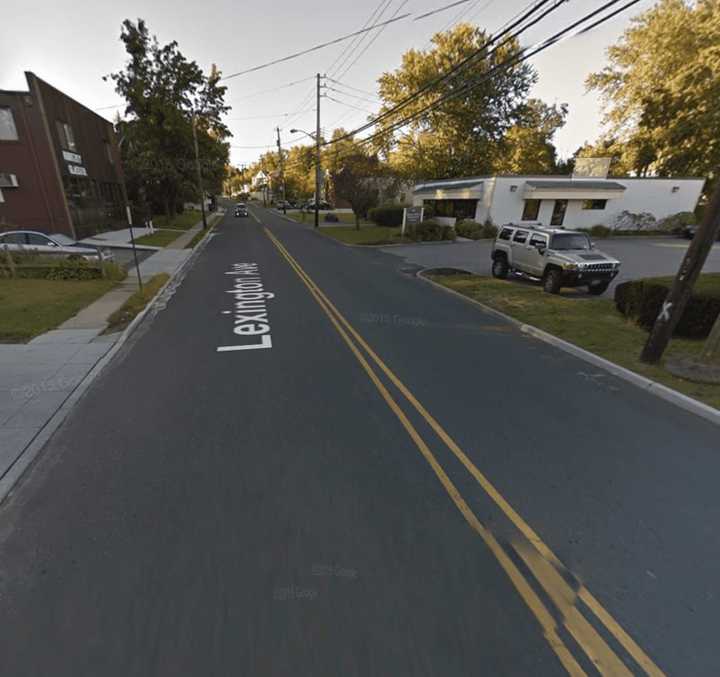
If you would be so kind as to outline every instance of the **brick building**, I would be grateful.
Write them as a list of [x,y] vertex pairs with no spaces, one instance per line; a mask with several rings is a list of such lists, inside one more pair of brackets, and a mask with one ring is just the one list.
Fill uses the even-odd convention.
[[126,196],[118,144],[111,123],[29,72],[25,72],[29,91],[0,91],[0,231],[12,228],[27,228],[50,233],[57,232],[80,238],[121,225],[125,214]]

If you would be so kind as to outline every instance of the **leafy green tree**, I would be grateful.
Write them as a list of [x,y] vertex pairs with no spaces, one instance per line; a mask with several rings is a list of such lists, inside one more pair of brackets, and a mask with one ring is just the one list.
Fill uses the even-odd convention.
[[720,0],[661,0],[654,7],[634,18],[620,40],[608,50],[609,65],[599,72],[591,74],[586,83],[589,89],[600,92],[604,104],[608,138],[615,140],[623,163],[639,175],[653,173],[662,176],[682,174],[714,176],[720,163],[720,48]]
[[144,21],[140,18],[136,24],[129,20],[123,22],[120,38],[129,56],[124,68],[105,77],[114,82],[117,93],[126,100],[125,120],[117,126],[122,140],[123,161],[131,196],[138,204],[161,204],[166,214],[172,214],[179,200],[191,196],[199,199],[195,175],[196,171],[192,130],[196,124],[204,183],[210,192],[221,192],[230,147],[224,140],[231,135],[220,116],[230,109],[224,104],[225,87],[219,84],[220,74],[215,68],[207,77],[196,63],[185,59],[175,41],[162,45],[150,33]]
[[[385,152],[390,152],[389,161],[395,171],[408,178],[472,175],[492,172],[502,150],[502,141],[506,133],[521,120],[529,90],[538,78],[535,71],[527,62],[495,71],[492,77],[434,109],[422,114],[402,131],[387,135],[380,144]],[[448,71],[457,63],[482,46],[490,38],[486,32],[469,24],[460,24],[449,31],[435,35],[429,50],[410,50],[404,54],[399,68],[393,72],[383,74],[379,80],[379,94],[384,103],[381,112],[385,112],[414,92]],[[456,76],[430,89],[409,105],[383,122],[383,130],[408,115],[416,113],[442,95],[450,94],[469,81],[481,78],[494,66],[518,54],[520,45],[513,40],[494,53],[476,58]]]
[[518,113],[519,120],[507,132],[502,141],[503,150],[495,165],[495,171],[502,173],[531,174],[549,174],[557,171],[557,151],[551,140],[557,130],[563,126],[567,113],[567,104],[549,106],[538,99],[530,99],[520,109]]
[[367,154],[363,149],[357,148],[346,153],[337,161],[330,175],[335,194],[339,198],[347,201],[353,210],[355,217],[355,227],[359,230],[361,218],[367,218],[369,209],[377,205],[379,192],[377,181],[379,174],[379,163],[376,156]]

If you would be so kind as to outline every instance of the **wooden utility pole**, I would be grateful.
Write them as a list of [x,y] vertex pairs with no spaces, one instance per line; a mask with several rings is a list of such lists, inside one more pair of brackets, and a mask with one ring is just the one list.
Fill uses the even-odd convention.
[[279,158],[279,166],[281,185],[283,205],[283,213],[286,214],[286,188],[284,170],[284,164],[282,148],[281,143],[280,128],[276,126],[277,136],[277,142]]
[[316,134],[315,138],[316,144],[316,170],[315,193],[315,228],[319,228],[320,185],[321,187],[321,136],[320,113],[321,85],[321,75],[318,73],[316,77]]
[[[651,364],[659,363],[683,314],[702,269],[720,230],[720,168],[714,173],[716,184],[710,202],[707,206],[701,223],[689,247],[669,293],[664,302],[640,357],[641,361]],[[718,335],[716,322],[716,326],[711,335]],[[710,351],[717,353],[717,348]]]
[[205,209],[205,200],[200,159],[199,152],[199,148],[196,128],[197,122],[197,117],[195,113],[193,113],[192,122],[192,128],[196,167],[198,189],[200,193],[200,201],[203,226],[203,230],[207,230],[207,223]]

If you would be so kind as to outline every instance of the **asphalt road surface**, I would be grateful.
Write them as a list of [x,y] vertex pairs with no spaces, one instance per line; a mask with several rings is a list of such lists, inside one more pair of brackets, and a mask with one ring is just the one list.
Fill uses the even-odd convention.
[[0,674],[10,676],[272,676],[657,674],[714,675],[720,673],[717,627],[720,500],[716,489],[720,463],[717,427],[507,326],[474,306],[416,279],[413,269],[387,253],[346,247],[256,206],[247,220],[226,216],[181,283],[170,291],[87,392],[0,511]]
[[[612,239],[596,240],[596,247],[620,260],[622,264],[620,273],[610,286],[610,290],[606,294],[612,296],[614,285],[628,280],[646,277],[676,275],[689,244],[688,240],[671,237],[660,238],[638,237],[617,237]],[[472,242],[457,242],[451,245],[444,243],[386,247],[383,251],[403,259],[409,264],[430,268],[453,267],[486,276],[491,275],[491,256],[492,240]],[[704,272],[720,272],[720,243],[713,246],[704,267]]]

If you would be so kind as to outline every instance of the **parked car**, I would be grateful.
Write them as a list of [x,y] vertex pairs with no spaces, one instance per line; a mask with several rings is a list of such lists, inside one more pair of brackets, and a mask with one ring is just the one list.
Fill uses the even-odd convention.
[[[98,249],[83,244],[63,234],[47,234],[35,231],[23,230],[0,233],[0,249],[6,249],[12,252],[29,253],[57,256],[70,259],[82,259],[94,261],[98,261]],[[108,262],[114,259],[112,251],[108,249],[100,249],[100,256],[102,260]]]
[[544,290],[549,293],[557,294],[562,287],[572,287],[587,286],[589,294],[600,295],[606,291],[611,281],[619,274],[621,262],[595,248],[587,233],[565,229],[509,225],[501,228],[492,249],[492,273],[495,278],[505,279],[511,271],[542,281]]
[[235,207],[234,214],[235,217],[248,217],[248,211],[247,207],[245,203],[237,203]]
[[[315,208],[315,204],[314,200],[310,200],[302,205],[302,209],[309,211],[313,211]],[[332,205],[326,201],[320,201],[319,206],[319,210],[325,210],[330,211],[334,209]]]

